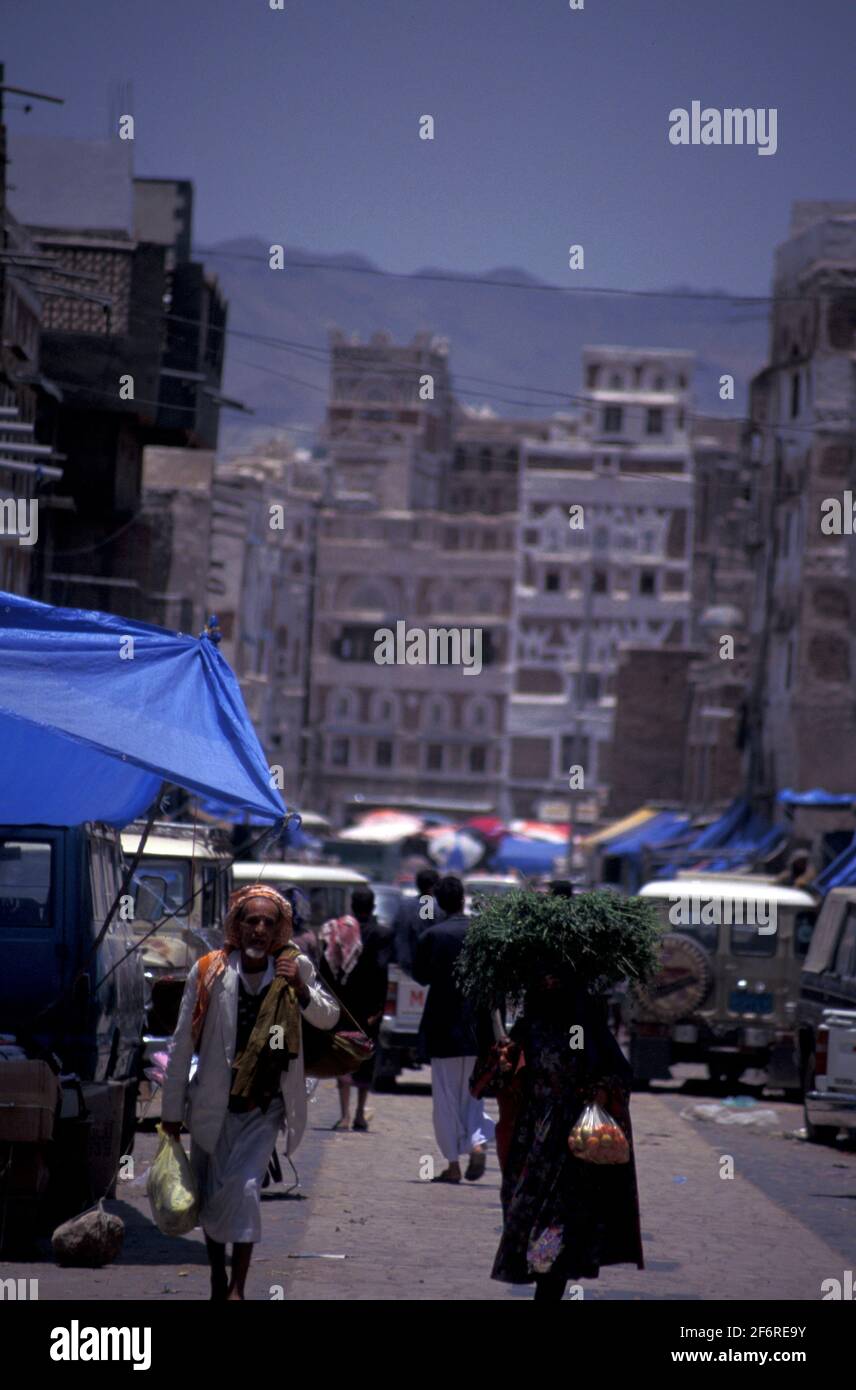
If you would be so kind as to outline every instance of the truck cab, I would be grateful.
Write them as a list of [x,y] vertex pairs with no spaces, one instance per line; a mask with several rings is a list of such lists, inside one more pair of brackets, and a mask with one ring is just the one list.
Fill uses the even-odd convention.
[[[113,916],[102,940],[97,941],[124,879],[118,832],[106,825],[89,823],[76,827],[0,825],[0,1033],[5,1041],[0,1066],[0,1152],[10,1144],[11,1196],[39,1196],[52,1178],[73,1176],[78,1190],[101,1196],[111,1187],[119,1156],[132,1145],[144,1019],[143,966],[136,951],[131,897]],[[39,1154],[27,1153],[30,1145],[37,1145]],[[27,1191],[28,1174],[36,1190]]]
[[[223,945],[222,930],[232,883],[230,842],[227,833],[214,828],[154,821],[135,872],[132,887],[136,912],[134,930],[143,964],[146,998],[146,1059],[148,1063],[156,1051],[166,1047],[176,1025],[182,992],[189,971],[200,956]],[[121,841],[125,864],[130,864],[138,851],[143,826],[136,822],[122,830]]]
[[799,998],[799,1047],[803,1081],[806,1135],[811,1142],[832,1142],[841,1126],[856,1131],[856,887],[832,888],[824,900],[811,946],[803,964]]

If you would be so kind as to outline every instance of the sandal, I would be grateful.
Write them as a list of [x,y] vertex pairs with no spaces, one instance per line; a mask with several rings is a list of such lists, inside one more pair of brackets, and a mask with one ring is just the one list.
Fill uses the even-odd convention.
[[347,1131],[350,1127],[350,1121],[344,1117],[340,1117],[331,1127],[331,1130],[336,1131]]
[[462,1181],[460,1176],[455,1177],[450,1175],[450,1170],[448,1168],[440,1174],[433,1177],[430,1181],[433,1183],[439,1183],[458,1184]]
[[484,1175],[486,1168],[486,1154],[485,1150],[477,1150],[471,1152],[468,1166],[464,1174],[466,1181],[477,1181]]
[[367,1119],[355,1119],[352,1125],[352,1129],[355,1131],[368,1131],[369,1127]]

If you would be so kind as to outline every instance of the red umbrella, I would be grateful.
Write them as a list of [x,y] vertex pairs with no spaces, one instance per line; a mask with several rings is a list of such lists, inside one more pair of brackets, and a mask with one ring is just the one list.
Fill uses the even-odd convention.
[[465,828],[474,830],[481,834],[489,841],[498,841],[509,832],[505,823],[498,818],[486,816],[473,818],[465,823]]

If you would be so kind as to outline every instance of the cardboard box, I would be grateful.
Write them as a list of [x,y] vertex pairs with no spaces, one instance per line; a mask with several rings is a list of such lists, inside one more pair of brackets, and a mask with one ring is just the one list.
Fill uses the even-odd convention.
[[0,1142],[38,1142],[53,1139],[54,1121],[59,1089],[58,1080],[46,1062],[29,1060],[2,1060],[0,1064]]

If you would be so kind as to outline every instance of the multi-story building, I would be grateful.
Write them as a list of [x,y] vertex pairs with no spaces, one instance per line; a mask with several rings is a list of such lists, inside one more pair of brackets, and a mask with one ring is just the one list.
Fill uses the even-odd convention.
[[490,412],[460,410],[455,421],[452,455],[442,492],[441,504],[443,509],[460,515],[475,511],[483,515],[497,515],[517,512],[519,500],[521,446],[526,439],[549,439],[558,426],[547,420],[520,420],[499,418]]
[[[316,603],[312,658],[310,773],[307,783],[312,804],[339,822],[357,806],[388,805],[433,809],[460,816],[496,811],[505,815],[506,755],[503,735],[510,678],[508,635],[514,577],[514,518],[467,516],[464,521],[439,512],[394,512],[355,504],[322,510],[319,520]],[[471,666],[425,662],[380,664],[377,634],[383,628],[395,633],[400,622],[407,631],[456,630],[462,635],[462,656]],[[470,660],[480,642],[480,669]]]
[[[543,799],[553,802],[573,791],[577,819],[597,817],[609,787],[618,658],[622,644],[647,647],[680,647],[688,643],[692,545],[692,456],[689,433],[692,355],[684,352],[610,347],[584,350],[585,392],[577,436],[523,445],[517,557],[513,691],[509,702],[510,798],[515,815],[536,816]],[[569,782],[570,767],[583,768],[583,785],[578,774]]]
[[[44,527],[45,485],[61,479],[62,468],[51,462],[53,450],[36,440],[35,423],[40,400],[47,396],[58,399],[60,390],[41,373],[41,337],[42,301],[39,286],[44,264],[33,239],[4,206],[0,189],[0,590],[26,595],[30,589],[34,546],[38,543],[39,523]],[[5,133],[0,123],[0,147]],[[0,180],[4,171],[0,163]]]
[[195,636],[205,627],[209,603],[207,591],[210,558],[212,494],[215,463],[214,454],[208,450],[150,446],[144,449],[141,509],[131,528],[131,542],[136,554],[136,569],[146,621]]
[[140,513],[143,482],[143,450],[148,444],[181,448],[216,448],[226,306],[214,282],[198,264],[180,259],[186,243],[187,200],[180,195],[184,185],[165,182],[158,196],[186,209],[172,218],[173,244],[162,208],[132,179],[131,142],[63,140],[17,135],[10,142],[16,178],[9,202],[41,252],[52,260],[42,279],[42,370],[60,389],[62,400],[43,400],[36,425],[40,436],[64,454],[62,486],[50,489],[47,521],[34,564],[33,592],[50,602],[102,608],[145,619],[149,602],[138,572],[132,522]]
[[692,433],[695,481],[692,634],[696,656],[687,672],[684,800],[691,811],[712,813],[728,804],[744,787],[741,746],[748,686],[750,650],[749,627],[753,591],[751,481],[743,455],[743,420],[695,416]]
[[274,453],[263,451],[218,465],[214,479],[207,600],[209,610],[216,614],[222,635],[221,650],[238,677],[246,703],[270,763],[283,769],[283,791],[291,805],[300,799],[309,683],[310,631],[312,621],[316,519],[325,483],[323,468],[311,457],[281,449]]
[[383,509],[402,510],[438,507],[450,454],[453,405],[449,376],[447,343],[427,333],[417,333],[410,345],[394,345],[389,334],[377,331],[366,344],[350,340],[337,330],[331,336],[331,395],[327,413],[326,440],[330,454],[335,495],[365,494]]
[[779,789],[822,787],[832,792],[851,792],[856,784],[856,705],[853,698],[856,595],[853,508],[856,475],[852,427],[856,412],[856,203],[799,202],[794,207],[789,238],[776,250],[768,364],[751,382],[749,460],[754,480],[756,567],[751,619],[753,665],[749,709],[749,780],[755,799],[769,810]]

